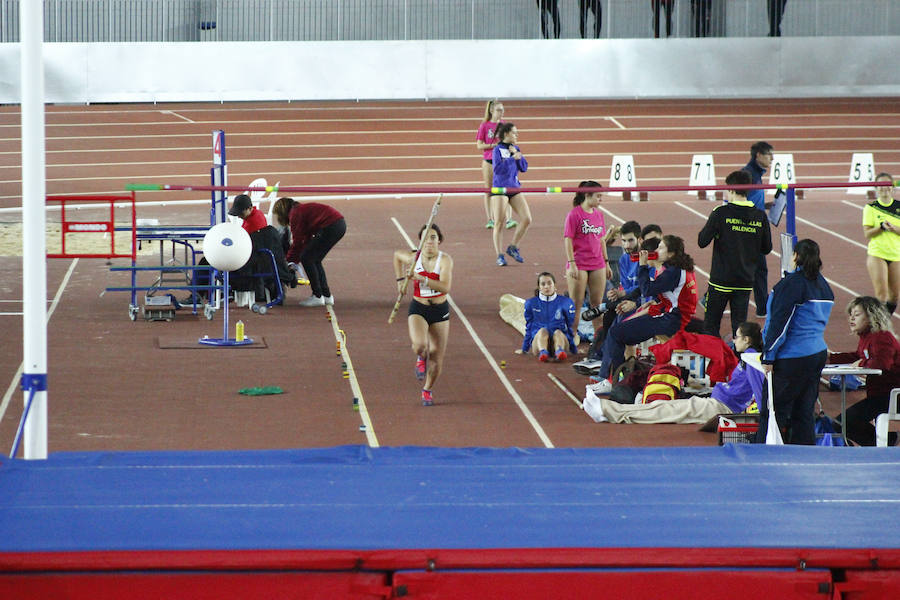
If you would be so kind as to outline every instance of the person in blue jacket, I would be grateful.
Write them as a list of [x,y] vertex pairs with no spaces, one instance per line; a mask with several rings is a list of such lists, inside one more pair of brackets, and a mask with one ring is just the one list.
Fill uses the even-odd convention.
[[[814,414],[813,410],[817,396],[819,379],[828,354],[824,334],[834,301],[834,294],[820,271],[822,265],[818,244],[810,239],[802,239],[795,246],[791,261],[796,268],[775,285],[768,299],[768,314],[763,333],[764,344],[761,360],[764,369],[773,375],[774,413],[785,443],[815,445]],[[765,443],[768,420],[768,410],[766,405],[760,407],[760,422],[756,443]]]
[[541,362],[548,362],[552,353],[558,362],[567,359],[567,349],[574,354],[577,350],[574,340],[574,327],[576,311],[574,302],[567,296],[562,296],[557,293],[555,278],[550,272],[543,272],[538,275],[536,294],[527,300],[524,307],[525,327],[525,335],[521,349],[523,353],[530,352],[538,357]]
[[[516,126],[509,122],[503,122],[497,129],[495,136],[500,142],[494,147],[492,156],[493,174],[493,188],[521,188],[517,173],[528,171],[528,162],[517,145],[518,133]],[[517,191],[508,192],[504,189],[502,193],[495,193],[491,198],[495,223],[502,223],[509,205],[516,214],[518,221],[511,244],[505,248],[505,253],[520,263],[524,262],[518,247],[532,221],[530,210],[524,194]],[[503,248],[503,227],[494,227],[493,232],[494,251],[497,255],[496,264],[501,267],[507,265]]]

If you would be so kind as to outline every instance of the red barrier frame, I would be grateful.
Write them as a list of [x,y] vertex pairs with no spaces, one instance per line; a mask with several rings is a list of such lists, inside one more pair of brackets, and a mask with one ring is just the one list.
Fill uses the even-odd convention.
[[[135,194],[133,191],[126,195],[92,195],[82,196],[60,195],[48,195],[45,200],[49,203],[59,203],[61,207],[61,253],[47,253],[47,258],[130,258],[132,262],[136,261],[137,248],[136,239],[136,211]],[[105,254],[73,253],[66,252],[66,234],[75,233],[110,233],[110,252]],[[115,252],[115,202],[129,202],[131,210],[131,254],[120,254]],[[69,219],[66,210],[67,205],[75,202],[82,203],[108,203],[110,212],[108,221],[78,221]]]

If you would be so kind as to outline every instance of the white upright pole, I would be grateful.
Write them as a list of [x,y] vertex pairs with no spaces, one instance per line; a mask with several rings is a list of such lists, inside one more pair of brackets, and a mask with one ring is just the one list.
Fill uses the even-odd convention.
[[47,454],[47,332],[45,210],[45,130],[44,107],[44,71],[42,57],[43,31],[43,0],[25,0],[19,3],[21,48],[21,123],[23,236],[23,348],[24,364],[22,384],[26,406],[32,391],[34,395],[25,426],[23,452],[26,459],[45,459]]

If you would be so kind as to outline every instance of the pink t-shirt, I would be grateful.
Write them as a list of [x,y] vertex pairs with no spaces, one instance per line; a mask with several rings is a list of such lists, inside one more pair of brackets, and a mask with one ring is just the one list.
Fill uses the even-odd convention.
[[[486,144],[494,144],[498,141],[495,138],[495,134],[497,127],[500,123],[495,123],[490,121],[486,121],[481,123],[476,136],[476,140]],[[492,149],[489,148],[483,151],[483,160],[491,160],[492,156]]]
[[606,263],[603,252],[604,236],[606,232],[603,214],[598,208],[591,213],[587,213],[580,205],[574,207],[567,216],[565,223],[564,237],[572,239],[575,262],[579,270],[595,270],[605,267]]

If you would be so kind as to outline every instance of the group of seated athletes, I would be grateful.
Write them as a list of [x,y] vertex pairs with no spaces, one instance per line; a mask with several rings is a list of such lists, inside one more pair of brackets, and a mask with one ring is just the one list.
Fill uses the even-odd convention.
[[[609,397],[618,382],[616,371],[638,344],[649,340],[683,342],[689,336],[708,347],[726,344],[717,334],[725,302],[717,308],[711,332],[708,315],[705,323],[693,317],[699,300],[693,260],[686,252],[683,238],[664,234],[658,225],[641,226],[633,220],[604,233],[602,257],[606,258],[617,239],[624,251],[618,261],[618,285],[607,285],[607,277],[602,277],[605,293],[599,294],[589,286],[593,272],[606,269],[603,260],[588,273],[567,269],[570,296],[558,294],[555,276],[547,271],[538,276],[536,293],[524,303],[525,337],[520,351],[536,355],[539,361],[562,360],[578,352],[578,317],[574,299],[583,300],[589,308],[580,313],[583,321],[601,317],[586,359],[573,364],[577,372],[591,376],[595,383],[587,384],[584,409],[596,422],[633,423],[703,423],[718,414],[756,411],[767,406],[763,386],[750,384],[763,379],[748,376],[746,363],[732,355],[765,353],[767,339],[775,349],[779,332],[767,332],[756,322],[745,320],[757,256],[771,251],[771,235],[766,214],[746,205],[746,193],[729,191],[728,208],[711,217],[697,239],[701,248],[715,239],[709,296],[714,293],[725,294],[732,307],[732,338],[728,352],[737,366],[724,375],[706,397],[694,396],[673,400],[658,400],[625,404]],[[851,332],[859,336],[859,348],[851,353],[826,353],[830,364],[852,363],[883,370],[881,375],[868,376],[865,398],[847,410],[846,436],[858,445],[875,445],[874,417],[886,411],[890,390],[900,386],[900,345],[893,333],[890,315],[882,302],[870,297],[858,297],[847,308]],[[743,290],[717,286],[716,272],[728,271],[730,261],[743,259],[749,280]],[[734,224],[735,215],[764,228],[743,227],[744,242],[711,234],[717,220]],[[571,264],[578,262],[578,230],[573,235],[567,226],[565,247]],[[828,313],[821,324],[820,343],[825,349],[824,334]],[[743,174],[725,181],[737,185],[745,183]],[[821,264],[816,243],[806,240],[815,246],[816,274]],[[575,197],[575,206],[586,206],[583,195]],[[811,443],[808,436],[797,437],[793,443]],[[580,275],[588,285],[572,285]],[[766,307],[757,307],[761,318]],[[800,258],[796,270],[802,271]],[[776,387],[776,412],[779,407]]]

